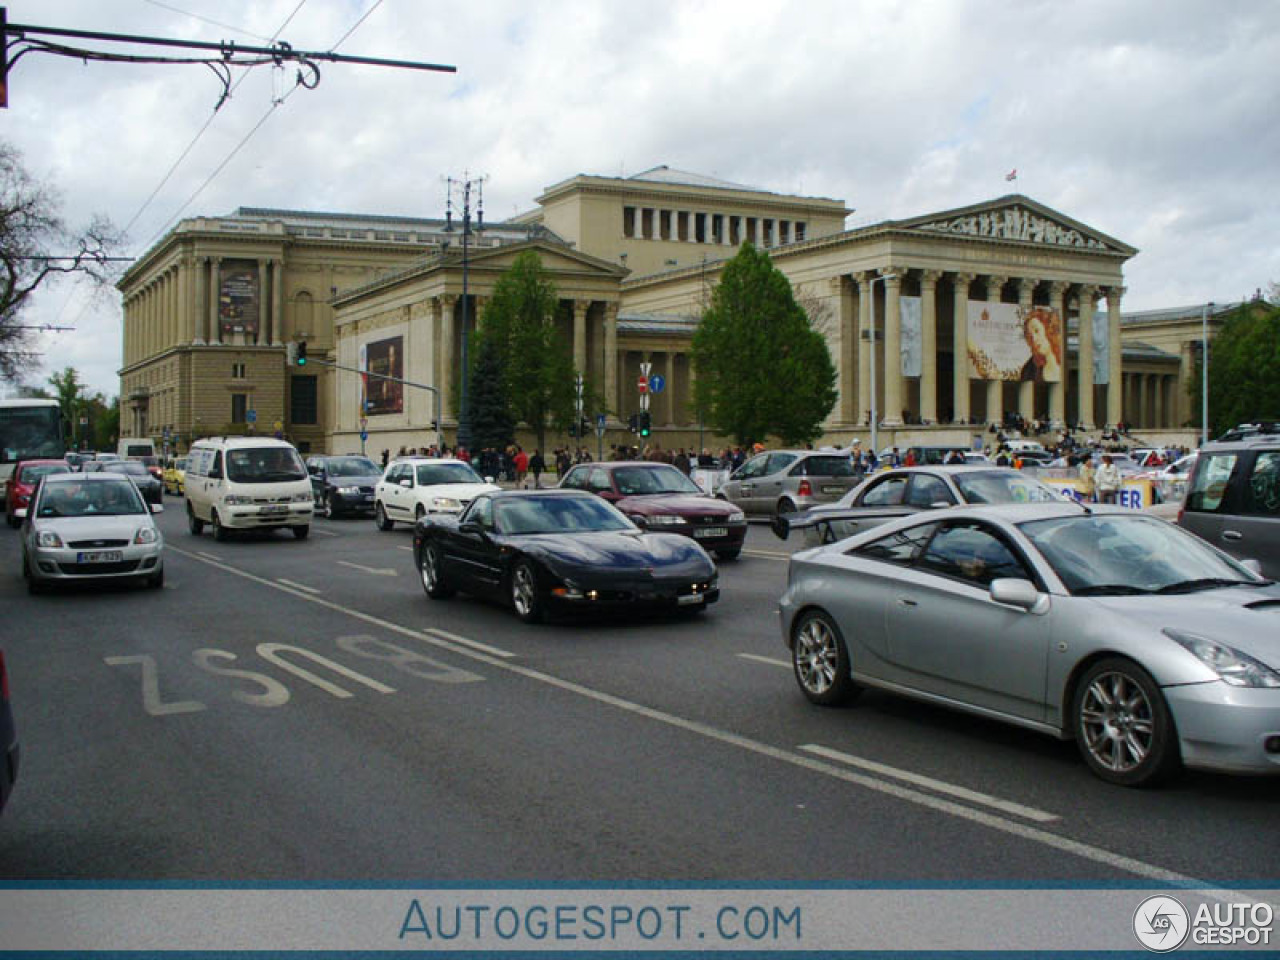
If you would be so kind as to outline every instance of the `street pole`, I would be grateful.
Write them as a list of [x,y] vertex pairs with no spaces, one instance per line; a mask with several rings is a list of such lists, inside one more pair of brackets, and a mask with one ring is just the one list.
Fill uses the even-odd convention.
[[462,323],[460,351],[459,403],[458,422],[455,446],[471,450],[471,427],[469,405],[469,338],[470,316],[469,281],[469,244],[471,233],[471,195],[473,187],[477,195],[477,233],[483,229],[483,184],[487,177],[470,178],[465,172],[462,180],[447,177],[447,203],[446,232],[452,231],[452,211],[455,192],[461,196],[463,218],[462,229]]
[[[871,453],[878,461],[878,423],[879,415],[877,398],[876,359],[876,345],[877,335],[875,289],[875,283],[897,278],[893,273],[872,277],[869,289],[871,299],[870,320],[871,324],[870,335],[870,396],[871,430]],[[887,356],[885,360],[886,365],[891,361]]]
[[1208,442],[1208,389],[1209,367],[1209,350],[1207,316],[1214,303],[1210,302],[1202,307],[1202,353],[1201,360],[1202,368],[1201,372],[1202,386],[1202,428],[1201,447]]

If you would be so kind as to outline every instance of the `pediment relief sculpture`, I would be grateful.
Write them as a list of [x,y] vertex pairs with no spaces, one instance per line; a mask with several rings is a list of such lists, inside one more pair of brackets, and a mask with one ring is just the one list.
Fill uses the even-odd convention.
[[1059,246],[1103,250],[1111,249],[1104,243],[1076,229],[1018,207],[1010,207],[919,224],[918,229],[937,232],[1006,240],[1015,240]]

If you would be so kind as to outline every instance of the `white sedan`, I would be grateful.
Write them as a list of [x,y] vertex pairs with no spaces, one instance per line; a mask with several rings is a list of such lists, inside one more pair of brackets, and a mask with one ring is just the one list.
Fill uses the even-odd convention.
[[459,514],[478,494],[501,489],[480,477],[467,461],[452,459],[418,457],[399,459],[391,462],[375,490],[375,519],[380,530],[391,530],[396,522],[412,523],[428,514]]

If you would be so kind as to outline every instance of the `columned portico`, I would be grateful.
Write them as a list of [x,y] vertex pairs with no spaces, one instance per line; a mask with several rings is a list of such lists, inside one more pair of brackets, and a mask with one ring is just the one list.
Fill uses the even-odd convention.
[[[1108,307],[1109,379],[1107,390],[1107,423],[1112,428],[1124,420],[1123,403],[1121,322],[1121,299],[1125,288],[1113,286],[1106,291],[1106,298]],[[1183,422],[1180,418],[1179,425]]]
[[[1018,412],[1025,422],[1030,422],[1036,417],[1035,402],[1035,379],[1027,379],[1019,382],[1018,397]],[[1030,312],[1033,302],[1037,280],[1030,278],[1021,278],[1018,282],[1020,310],[1023,316]]]
[[923,270],[920,281],[922,312],[922,362],[920,386],[920,406],[919,417],[924,424],[932,424],[938,421],[937,402],[938,372],[937,367],[937,285],[942,273],[938,270]]
[[1090,431],[1094,429],[1094,373],[1093,322],[1094,302],[1097,292],[1095,288],[1082,285],[1078,292],[1077,351],[1077,421],[1081,430]]
[[[999,379],[987,380],[986,389],[986,404],[985,419],[988,424],[1001,424],[1004,416],[1003,401],[1004,381]],[[987,303],[1001,303],[1002,291],[1007,278],[999,275],[990,275],[987,280]]]
[[885,290],[884,381],[884,408],[882,421],[888,429],[903,425],[903,383],[901,359],[901,286],[906,267],[890,267],[879,271]]
[[970,400],[971,394],[968,354],[968,312],[969,290],[976,275],[965,273],[957,273],[954,279],[953,343],[954,359],[954,423],[968,424],[972,417]]
[[[1056,429],[1064,428],[1066,419],[1066,400],[1065,395],[1068,373],[1064,362],[1061,379],[1048,383],[1049,411],[1051,425]],[[1055,281],[1050,284],[1049,304],[1051,308],[1057,311],[1063,319],[1064,340],[1065,340],[1066,294],[1069,284],[1059,281]]]

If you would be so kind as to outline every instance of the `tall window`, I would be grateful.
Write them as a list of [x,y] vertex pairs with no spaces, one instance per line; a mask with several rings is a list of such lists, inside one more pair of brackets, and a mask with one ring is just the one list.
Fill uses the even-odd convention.
[[232,363],[232,379],[246,379],[246,363]]
[[290,377],[291,423],[298,425],[314,425],[318,423],[318,390],[317,377],[313,375],[295,376]]
[[232,405],[231,423],[245,423],[248,407],[248,394],[237,393],[231,395]]

